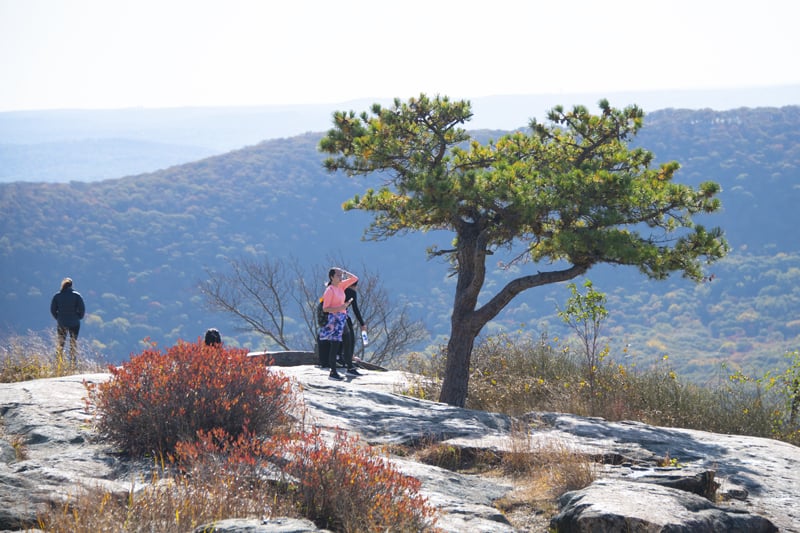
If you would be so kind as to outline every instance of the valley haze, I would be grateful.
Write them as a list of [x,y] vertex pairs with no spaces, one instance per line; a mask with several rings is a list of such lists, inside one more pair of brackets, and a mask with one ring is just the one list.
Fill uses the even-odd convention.
[[[68,182],[116,178],[149,172],[223,153],[271,139],[289,137],[309,132],[323,132],[330,128],[332,112],[340,110],[366,110],[372,103],[391,104],[392,97],[346,101],[334,104],[221,107],[133,108],[97,110],[75,109],[0,112],[0,182],[23,181]],[[469,129],[508,130],[527,127],[530,118],[542,120],[555,105],[583,105],[594,111],[599,99],[606,98],[615,108],[636,104],[647,112],[663,109],[712,109],[718,111],[747,107],[777,107],[800,104],[800,85],[716,90],[687,90],[599,93],[504,95],[472,98],[473,119],[465,126]],[[418,95],[401,95],[401,100]]]

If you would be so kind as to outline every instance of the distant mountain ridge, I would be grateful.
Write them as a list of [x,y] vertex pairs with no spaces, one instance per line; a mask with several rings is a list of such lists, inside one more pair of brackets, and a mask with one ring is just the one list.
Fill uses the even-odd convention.
[[[305,133],[326,131],[330,126],[331,113],[336,110],[365,110],[374,102],[389,104],[392,99],[376,98],[329,104],[303,105],[148,109],[140,108],[105,110],[63,110],[0,112],[0,182],[17,181],[44,181],[48,182],[89,181],[154,172],[167,167],[257,144],[265,140],[291,137]],[[776,107],[800,104],[800,85],[719,90],[688,90],[569,94],[503,95],[471,98],[474,114],[470,129],[511,130],[526,126],[531,118],[544,119],[546,112],[554,106],[581,104],[591,108],[603,97],[619,107],[635,103],[649,113],[663,109],[713,109],[719,111],[739,108]]]
[[[227,317],[209,314],[195,288],[208,270],[225,270],[227,259],[244,256],[258,258],[293,257],[307,264],[321,264],[329,253],[336,253],[379,270],[393,294],[410,303],[412,314],[429,328],[434,345],[448,330],[453,281],[442,262],[425,260],[425,247],[449,243],[449,233],[416,234],[376,243],[358,240],[370,218],[364,213],[341,211],[341,202],[377,182],[373,179],[356,181],[323,172],[317,146],[321,132],[273,140],[147,174],[93,182],[0,184],[0,272],[4,276],[0,330],[21,333],[53,328],[46,308],[63,275],[72,275],[90,310],[81,336],[94,340],[115,360],[126,358],[146,336],[164,346],[180,338],[194,340],[211,324],[220,327],[229,342],[261,349],[260,340],[240,333]],[[703,380],[721,361],[761,367],[781,361],[784,351],[798,347],[800,332],[800,250],[795,236],[800,188],[800,106],[724,111],[663,110],[648,114],[636,143],[654,152],[659,161],[675,159],[683,166],[675,179],[692,184],[708,179],[722,183],[724,212],[709,218],[708,225],[723,227],[735,250],[728,259],[712,267],[713,281],[698,285],[676,278],[663,282],[650,282],[630,268],[600,267],[587,273],[598,289],[608,293],[611,318],[607,334],[614,346],[625,345],[644,363],[669,353],[672,364]],[[529,291],[511,304],[486,332],[523,330],[563,337],[563,328],[555,315],[555,305],[567,299],[566,288],[559,284]],[[492,266],[490,283],[503,283],[509,274]]]
[[217,151],[197,146],[189,146],[125,139],[87,139],[80,140],[21,145],[0,144],[0,182],[21,181],[61,182],[78,181],[88,182],[134,175],[148,171],[157,170],[219,154]]

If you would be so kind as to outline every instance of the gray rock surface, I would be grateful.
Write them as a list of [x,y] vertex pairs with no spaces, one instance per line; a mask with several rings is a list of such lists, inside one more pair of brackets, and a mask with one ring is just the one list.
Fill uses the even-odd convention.
[[[214,533],[313,533],[325,531],[319,529],[309,520],[294,519],[282,517],[282,518],[269,519],[265,520],[231,519],[220,521],[213,524],[213,529]],[[196,527],[193,533],[206,533],[210,530],[207,524]]]
[[[103,487],[121,494],[127,493],[130,487],[129,465],[117,458],[108,446],[92,443],[91,416],[85,411],[83,380],[96,381],[109,379],[107,373],[38,380],[0,385],[0,435],[5,444],[10,444],[15,437],[22,439],[24,453],[20,458],[15,450],[11,460],[0,462],[0,530],[15,530],[33,522],[46,503],[64,498],[78,485]],[[11,454],[3,453],[5,459]]]
[[672,533],[708,533],[731,532],[770,533],[778,531],[777,527],[766,518],[742,511],[723,509],[713,504],[707,499],[692,493],[659,485],[610,479],[603,479],[595,482],[585,489],[564,494],[560,499],[561,513],[552,520],[552,524],[562,533],[590,531],[596,533],[615,533],[625,531],[668,531]]
[[[561,512],[552,524],[562,531],[612,531],[576,526],[626,520],[634,531],[710,531],[708,524],[748,524],[749,530],[800,532],[800,517],[795,504],[800,493],[800,448],[772,440],[601,420],[554,413],[531,413],[532,442],[558,441],[588,455],[610,459],[593,485],[561,497]],[[62,498],[79,485],[104,487],[124,495],[135,484],[142,467],[119,458],[108,445],[95,441],[84,405],[84,382],[109,379],[105,373],[0,385],[0,530],[15,530],[30,522],[44,503]],[[410,444],[441,439],[455,446],[503,451],[511,449],[511,421],[507,416],[463,409],[405,397],[398,393],[408,378],[402,372],[373,372],[342,382],[329,381],[325,372],[308,364],[278,369],[295,379],[304,396],[308,421],[328,430],[344,429],[374,444]],[[422,480],[424,495],[443,513],[437,525],[447,532],[512,532],[517,531],[492,503],[512,490],[510,482],[456,473],[401,458],[394,459],[399,469]],[[317,531],[310,522],[276,518],[268,523],[258,520],[228,520],[214,525],[227,533],[279,531]],[[721,503],[715,503],[675,486],[698,486],[695,480],[715,471]],[[682,468],[660,469],[654,463],[667,454],[678,461]],[[12,439],[22,439],[28,456],[19,458]],[[667,514],[677,517],[671,523],[661,518]]]
[[[658,427],[636,422],[613,422],[564,414],[533,414],[545,425],[534,434],[537,439],[558,439],[593,453],[611,453],[624,460],[621,464],[606,468],[605,473],[609,478],[637,481],[648,476],[680,473],[685,476],[714,470],[720,499],[727,500],[726,507],[732,511],[746,511],[766,517],[783,531],[800,532],[800,507],[797,503],[800,492],[800,448],[780,441],[747,436],[719,434],[690,429]],[[676,460],[681,468],[640,468],[667,456]]]

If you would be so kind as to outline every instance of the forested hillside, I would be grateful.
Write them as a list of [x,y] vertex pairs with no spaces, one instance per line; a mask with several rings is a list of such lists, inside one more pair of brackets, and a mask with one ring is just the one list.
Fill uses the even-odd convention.
[[[260,340],[237,332],[227,317],[207,313],[196,287],[209,270],[225,270],[227,258],[296,258],[304,264],[325,266],[326,256],[341,253],[355,270],[363,263],[378,271],[391,294],[412,304],[412,318],[422,319],[436,343],[448,332],[452,287],[445,263],[425,260],[426,246],[447,244],[451,236],[440,234],[411,235],[379,243],[359,240],[369,219],[365,214],[341,211],[341,202],[379,181],[358,182],[324,172],[316,147],[321,132],[272,141],[150,174],[93,182],[0,184],[0,258],[4,284],[0,326],[6,334],[53,327],[47,307],[63,276],[70,275],[86,300],[89,313],[81,333],[112,360],[125,359],[146,337],[166,346],[180,338],[194,340],[211,324],[221,328],[229,342],[261,349]],[[780,363],[785,350],[797,348],[800,337],[800,249],[795,233],[800,202],[800,107],[711,111],[662,110],[649,114],[635,143],[654,152],[658,161],[677,160],[682,166],[676,180],[693,184],[709,179],[721,183],[724,212],[702,222],[723,228],[733,250],[727,259],[711,267],[709,281],[699,285],[677,278],[662,282],[648,281],[633,269],[604,267],[588,272],[597,289],[609,294],[609,337],[617,354],[628,344],[626,355],[646,364],[668,354],[674,366],[697,379],[710,379],[721,361],[763,368]],[[566,287],[559,285],[530,290],[511,304],[491,328],[564,335],[554,308],[569,296]],[[496,284],[503,281],[502,269],[492,274]],[[475,132],[496,138],[500,132]]]

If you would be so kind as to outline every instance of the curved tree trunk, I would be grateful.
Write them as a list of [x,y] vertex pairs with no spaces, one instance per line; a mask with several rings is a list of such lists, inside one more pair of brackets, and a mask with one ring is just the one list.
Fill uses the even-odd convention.
[[467,399],[470,363],[471,355],[476,335],[463,326],[453,325],[447,347],[446,366],[439,401],[458,407],[464,407]]
[[[477,264],[466,262],[459,263],[467,266],[459,270],[453,313],[451,320],[451,332],[447,348],[445,371],[439,401],[458,407],[464,407],[467,401],[471,355],[475,340],[484,326],[501,312],[516,295],[530,288],[546,284],[569,280],[588,271],[586,266],[573,266],[562,271],[545,272],[512,280],[480,309],[476,309],[478,293],[483,284],[483,263]],[[477,274],[479,283],[467,283],[467,281],[477,281],[473,278]]]
[[451,318],[451,331],[448,343],[445,373],[440,394],[440,402],[459,407],[464,407],[467,397],[470,361],[475,338],[485,323],[475,313],[479,293],[485,278],[485,246],[480,237],[481,233],[478,224],[463,224],[459,227],[458,236],[457,257],[458,269],[453,311]]

